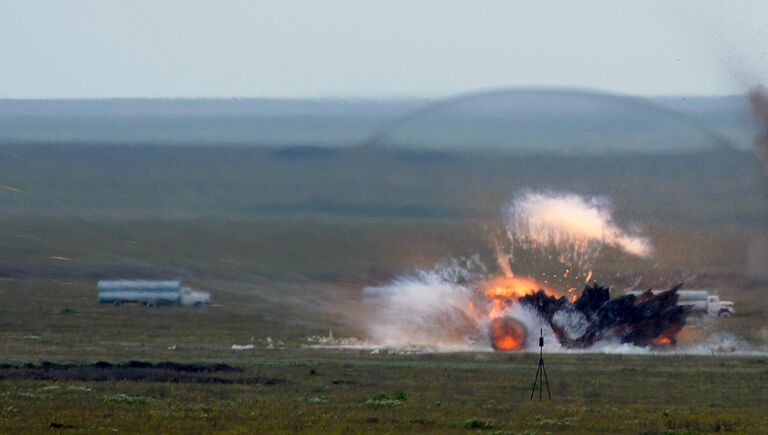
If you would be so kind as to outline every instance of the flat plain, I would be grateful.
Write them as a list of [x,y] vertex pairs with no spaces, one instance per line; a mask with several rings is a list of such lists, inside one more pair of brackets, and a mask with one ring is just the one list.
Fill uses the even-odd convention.
[[[307,336],[365,337],[360,321],[362,289],[432,265],[446,258],[476,255],[494,272],[494,243],[504,239],[503,206],[521,189],[543,189],[605,195],[614,201],[617,219],[641,227],[655,243],[656,255],[650,260],[635,260],[608,248],[595,265],[595,276],[618,291],[628,285],[665,286],[680,282],[716,288],[723,298],[735,301],[738,315],[717,322],[719,330],[743,338],[753,351],[765,351],[766,282],[746,272],[749,242],[764,232],[765,197],[750,153],[717,151],[659,157],[648,155],[551,158],[359,149],[138,146],[8,145],[0,156],[2,208],[0,226],[0,430],[12,434],[62,428],[84,433],[126,432],[355,433],[657,433],[767,433],[768,361],[764,355],[624,355],[562,354],[546,356],[553,401],[528,400],[538,355],[483,352],[417,354],[308,348]],[[98,305],[94,286],[99,278],[181,278],[187,285],[213,293],[214,304],[206,309]],[[224,364],[237,370],[212,369],[196,374],[138,367],[111,377],[109,368],[92,365],[100,361],[115,364],[137,361],[157,363]],[[73,366],[53,372],[47,362]],[[232,350],[234,345],[253,345],[254,349]],[[533,272],[537,264],[520,264]]]

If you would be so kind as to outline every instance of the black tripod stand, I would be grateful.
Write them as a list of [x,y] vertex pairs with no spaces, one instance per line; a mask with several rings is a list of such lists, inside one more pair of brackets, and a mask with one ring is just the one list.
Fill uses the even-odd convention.
[[543,347],[544,343],[543,334],[543,327],[540,332],[539,344],[540,350],[540,357],[531,395],[529,400],[532,400],[536,390],[537,382],[539,387],[539,399],[542,400],[542,390],[544,385],[546,385],[547,390],[550,401],[551,399],[551,393],[549,388],[547,376],[545,367],[543,359]]

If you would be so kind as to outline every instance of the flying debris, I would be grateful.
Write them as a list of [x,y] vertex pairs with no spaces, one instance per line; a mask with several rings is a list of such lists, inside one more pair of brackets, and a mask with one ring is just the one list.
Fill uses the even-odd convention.
[[[648,290],[638,296],[630,293],[611,300],[609,288],[595,283],[586,286],[581,296],[572,303],[564,296],[557,298],[540,290],[518,298],[520,304],[533,308],[550,326],[560,344],[568,348],[586,348],[603,339],[613,339],[638,346],[645,346],[657,344],[676,344],[676,336],[685,324],[687,308],[678,304],[678,291],[682,284],[656,294]],[[571,322],[563,322],[563,318],[580,318],[575,327]]]

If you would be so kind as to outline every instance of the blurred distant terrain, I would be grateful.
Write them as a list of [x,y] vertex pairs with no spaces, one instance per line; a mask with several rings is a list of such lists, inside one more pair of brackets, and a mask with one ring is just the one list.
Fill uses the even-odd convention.
[[[382,125],[434,104],[435,100],[412,99],[404,100],[346,100],[324,99],[311,100],[233,99],[111,99],[89,100],[0,100],[0,144],[127,144],[172,145],[331,146],[353,145],[364,139]],[[680,97],[647,98],[647,104],[681,113],[722,134],[738,146],[745,149],[751,147],[757,128],[751,121],[749,101],[743,96],[703,97]],[[523,104],[526,98],[532,99],[538,110],[532,113],[539,117],[557,117],[559,112],[566,110],[566,118],[577,118],[580,114],[567,110],[574,100],[571,92],[514,90],[500,93],[504,98],[478,99],[482,104],[460,104],[462,116],[472,115],[475,119],[484,118],[486,122],[503,114],[511,102],[531,113],[530,107]],[[610,99],[598,93],[597,97],[585,92],[591,101],[597,101],[591,119],[600,121],[604,133],[619,128],[624,131],[645,132],[660,128],[658,123],[651,123],[638,110],[617,110],[610,104],[603,103]],[[420,128],[433,127],[424,122]],[[451,126],[443,122],[441,127],[445,129]]]

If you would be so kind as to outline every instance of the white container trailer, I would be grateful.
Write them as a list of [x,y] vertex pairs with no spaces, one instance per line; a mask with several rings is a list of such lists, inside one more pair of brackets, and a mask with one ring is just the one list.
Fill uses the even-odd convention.
[[158,281],[148,280],[100,280],[98,284],[98,303],[110,303],[116,305],[121,305],[125,303],[138,303],[149,306],[170,305],[192,305],[197,306],[210,304],[210,294],[206,292],[197,292],[181,286],[181,281],[171,280]]

